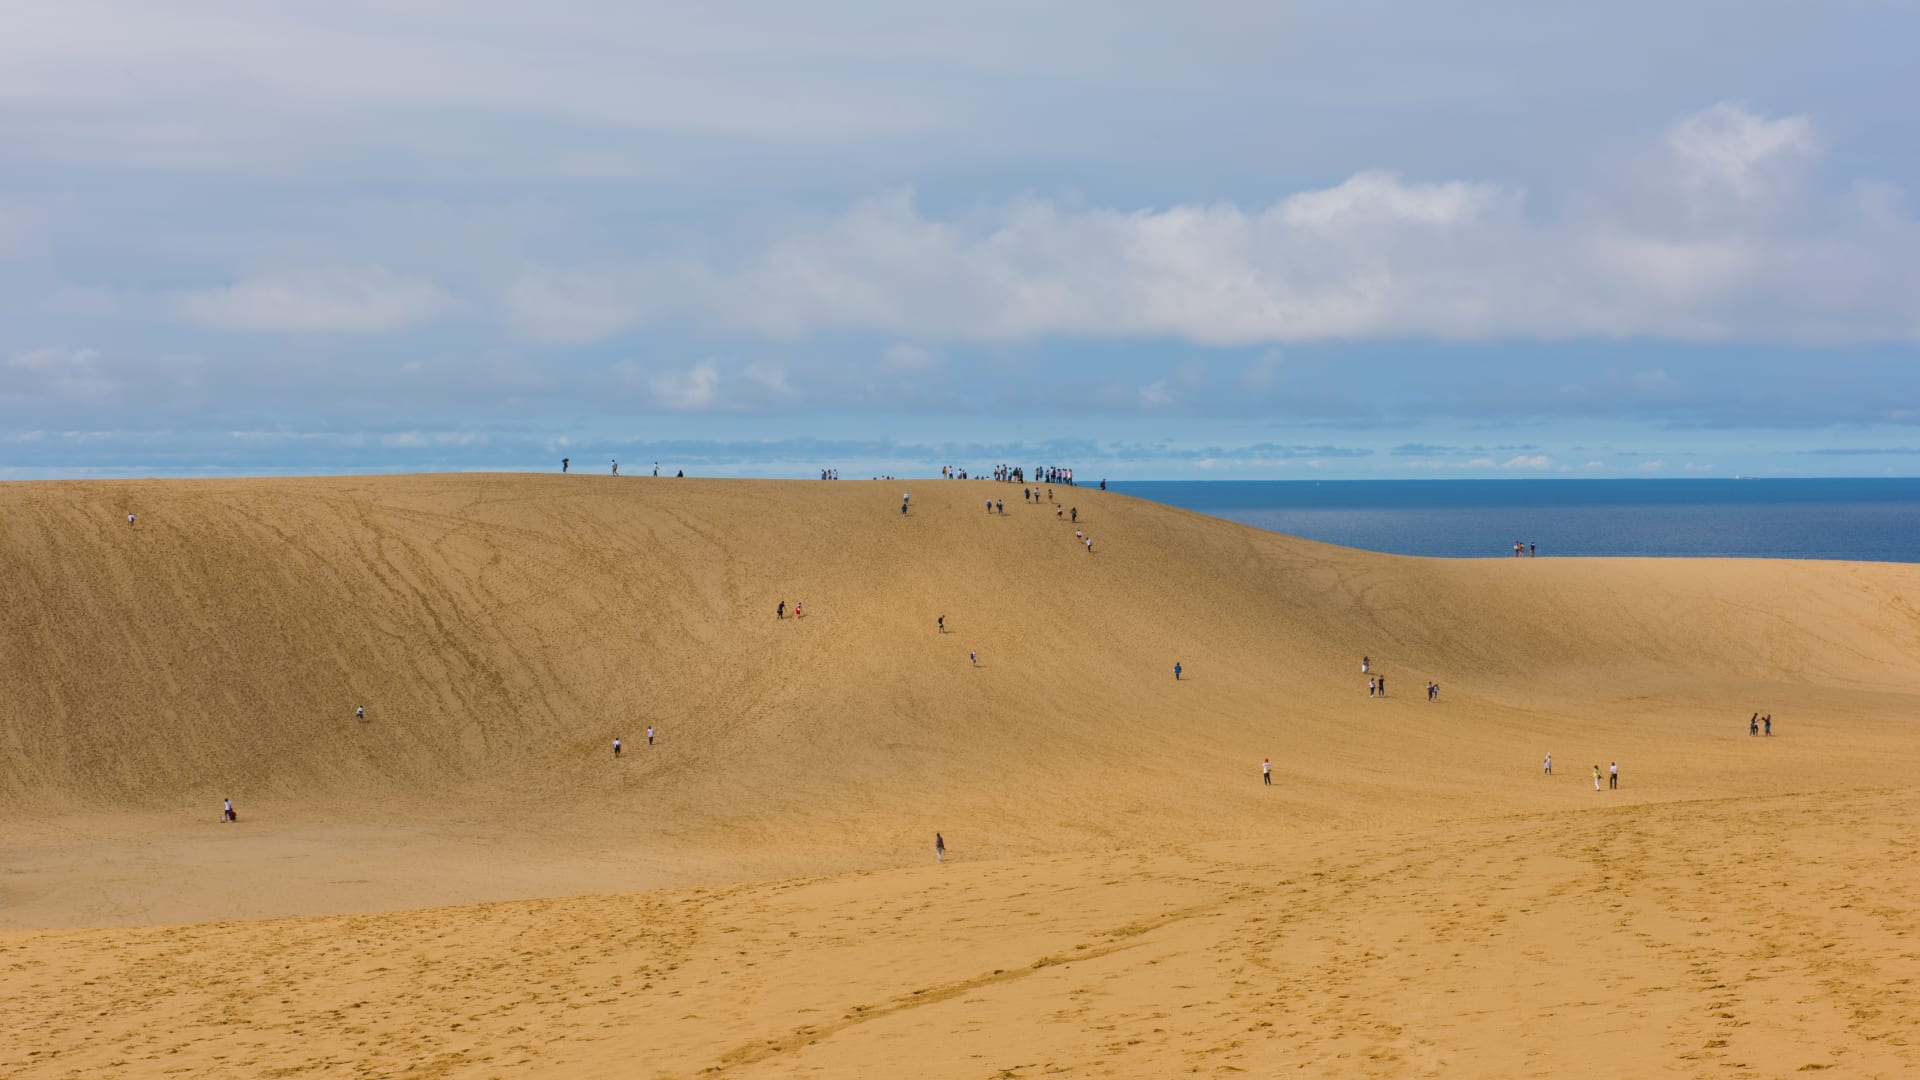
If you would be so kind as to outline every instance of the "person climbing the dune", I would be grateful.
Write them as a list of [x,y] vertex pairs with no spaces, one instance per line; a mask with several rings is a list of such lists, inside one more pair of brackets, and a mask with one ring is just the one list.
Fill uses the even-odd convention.
[[1262,768],[1263,784],[1271,787],[1271,759],[1267,758],[1263,760]]
[[613,738],[613,756],[617,759],[621,758],[622,748],[622,740],[618,737]]
[[1183,669],[1181,663],[1177,661],[1173,666],[1173,673],[1177,681],[1181,680]]
[[237,823],[237,814],[234,808],[230,797],[224,799],[224,806],[222,816],[223,823]]

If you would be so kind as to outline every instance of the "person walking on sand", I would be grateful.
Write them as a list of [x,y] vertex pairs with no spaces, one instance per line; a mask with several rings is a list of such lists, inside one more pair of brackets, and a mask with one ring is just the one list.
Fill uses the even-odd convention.
[[1270,758],[1263,759],[1262,770],[1263,784],[1271,787],[1271,762]]
[[1177,660],[1173,667],[1173,672],[1177,682],[1182,678],[1182,666]]
[[944,615],[942,614],[937,617],[936,621],[937,629],[937,633],[944,634]]
[[1370,699],[1375,697],[1377,692],[1377,680],[1374,678],[1369,678],[1368,683],[1368,691]]
[[977,668],[977,650],[972,650],[970,653],[970,663]]
[[1545,755],[1543,762],[1543,775],[1552,776],[1552,757],[1550,752]]
[[358,705],[355,714],[357,720],[364,721],[364,705]]
[[647,745],[651,747],[654,743],[655,730],[653,726],[649,725],[646,730]]
[[613,756],[617,759],[621,758],[622,748],[622,743],[619,737],[613,738]]
[[1075,507],[1070,509],[1070,515],[1071,521],[1077,524],[1077,507]]
[[1757,736],[1759,732],[1758,715],[1756,712],[1750,721],[1750,725],[1749,732],[1750,736]]
[[1611,762],[1609,769],[1609,790],[1618,790],[1619,772],[1617,762]]
[[943,862],[946,848],[944,842],[943,836],[937,832],[935,844],[936,862]]
[[1763,719],[1763,735],[1767,737],[1771,736],[1771,717],[1768,713]]
[[1361,664],[1361,669],[1363,674],[1366,674],[1370,672],[1370,657],[1364,655]]
[[776,615],[777,619],[784,619],[786,604],[785,606],[784,598],[777,604],[776,611]]
[[230,797],[226,797],[224,801],[222,816],[222,823],[237,822],[237,815],[234,809]]
[[1384,681],[1384,677],[1383,675],[1379,677],[1378,682],[1379,696],[1384,697],[1386,694]]
[[1592,770],[1594,789],[1597,792],[1601,790],[1601,773],[1599,765],[1595,764]]
[[796,619],[803,617],[803,602],[796,602],[794,609]]
[[127,518],[130,528],[135,527],[136,521],[136,515],[133,513],[129,513]]

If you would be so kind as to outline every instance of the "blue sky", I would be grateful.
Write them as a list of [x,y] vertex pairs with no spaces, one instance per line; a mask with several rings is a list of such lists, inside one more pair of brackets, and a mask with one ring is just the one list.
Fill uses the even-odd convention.
[[552,468],[561,455],[733,475],[873,474],[1046,461],[1117,479],[1920,474],[1920,134],[1908,46],[1920,36],[1914,4],[1628,3],[1560,11],[1527,4],[978,4],[924,11],[893,4],[741,4],[706,13],[608,3],[154,3],[19,0],[0,35],[0,478]]

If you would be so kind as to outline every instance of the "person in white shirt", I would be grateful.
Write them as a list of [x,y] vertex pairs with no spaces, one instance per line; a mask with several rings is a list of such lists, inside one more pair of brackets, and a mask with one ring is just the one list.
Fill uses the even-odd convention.
[[654,728],[650,725],[647,729],[646,735],[648,745],[651,746],[654,744]]
[[1263,760],[1262,768],[1263,784],[1271,786],[1271,761],[1269,757]]
[[622,750],[621,738],[615,737],[613,740],[613,755],[616,759],[620,758]]
[[1549,753],[1543,758],[1543,775],[1552,775],[1552,761],[1551,754]]

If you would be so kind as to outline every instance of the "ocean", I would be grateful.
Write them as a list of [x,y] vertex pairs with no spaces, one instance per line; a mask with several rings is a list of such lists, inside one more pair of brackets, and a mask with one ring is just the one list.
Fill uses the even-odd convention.
[[1346,546],[1396,554],[1452,558],[1511,557],[1514,540],[1535,545],[1539,556],[1731,557],[1920,562],[1920,478],[1891,479],[1510,480],[1109,482],[1110,490],[1278,532]]

